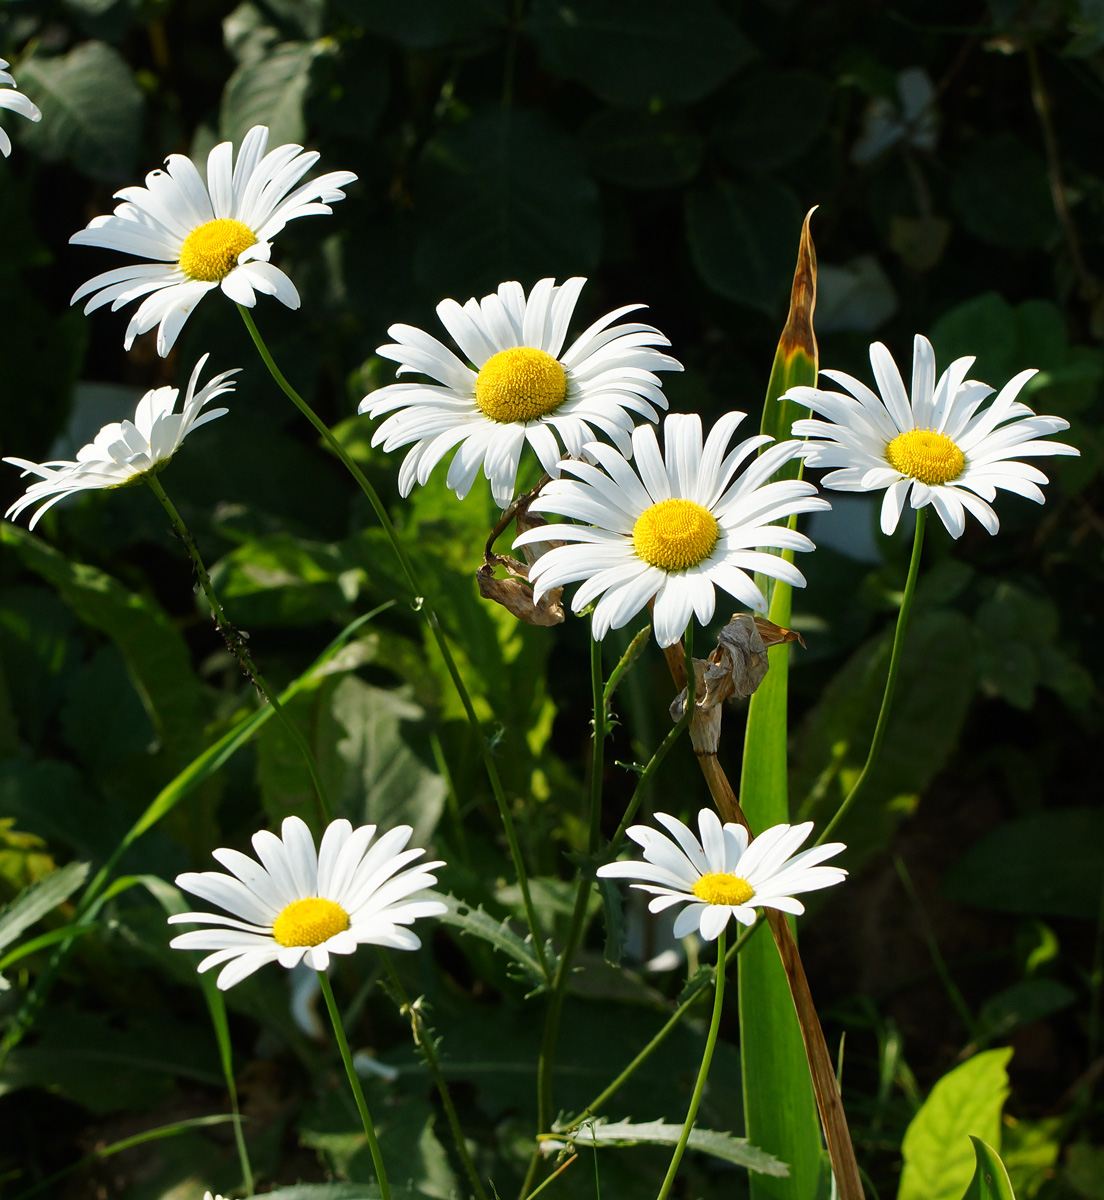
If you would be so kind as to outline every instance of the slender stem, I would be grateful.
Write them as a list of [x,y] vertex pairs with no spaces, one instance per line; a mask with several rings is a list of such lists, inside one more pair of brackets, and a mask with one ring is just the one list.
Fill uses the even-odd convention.
[[425,600],[419,579],[385,507],[376,490],[330,429],[285,378],[272,357],[248,309],[238,304],[239,312],[261,357],[275,382],[312,425],[354,478],[371,505],[394,551],[413,594],[416,608],[425,617],[477,741],[503,825],[522,896],[527,921],[537,957],[547,980],[551,975],[513,820],[494,758],[435,611]]
[[461,1124],[438,1060],[431,1031],[425,1029],[420,1011],[416,1005],[411,1003],[389,956],[381,947],[379,953],[393,988],[399,1000],[401,1013],[409,1016],[414,1041],[429,1069],[443,1105],[457,1151],[478,1200],[489,1200],[468,1149]]
[[[553,1083],[554,1063],[564,1002],[575,955],[584,931],[588,904],[593,880],[585,870],[580,870],[577,877],[575,900],[564,945],[551,987],[538,1066],[538,1133],[549,1131],[553,1115]],[[600,836],[602,785],[606,728],[606,706],[600,641],[591,638],[590,659],[593,712],[593,736],[590,774],[588,836],[588,854],[594,856]]]
[[168,515],[176,533],[188,551],[201,588],[210,608],[220,635],[246,675],[250,678],[269,704],[302,755],[316,792],[319,819],[323,826],[333,821],[333,812],[313,752],[302,733],[288,715],[272,690],[265,681],[250,654],[242,634],[229,620],[215,592],[208,572],[192,535],[155,473],[145,475],[146,482]]
[[604,698],[607,709],[614,693],[624,677],[640,655],[652,635],[651,625],[646,625],[633,638],[606,683],[604,691]]
[[666,1200],[669,1194],[691,1133],[703,1093],[718,1035],[723,1004],[725,977],[725,931],[723,928],[717,939],[718,968],[716,972],[715,994],[713,1012],[702,1060],[688,1112],[666,1176],[656,1200]]
[[[611,1083],[589,1103],[567,1128],[566,1132],[570,1132],[598,1114],[613,1096],[662,1044],[695,1004],[713,979],[711,975],[697,983],[663,1026]],[[725,955],[724,963],[727,968],[754,933],[768,923],[760,919],[756,924],[742,931]]]
[[922,508],[916,510],[916,520],[911,558],[897,621],[885,690],[866,762],[854,784],[834,815],[821,832],[814,845],[819,845],[827,840],[853,804],[877,760],[888,724],[899,671],[906,629],[918,578],[923,545],[926,510]]
[[605,854],[610,860],[615,856],[630,823],[635,816],[644,796],[646,790],[659,766],[675,743],[688,726],[694,712],[688,706],[681,719],[671,728],[642,771],[619,826],[610,841]]
[[348,1043],[331,985],[325,972],[319,970],[318,976],[322,993],[324,997],[341,1055],[369,1145],[380,1189],[382,1200],[391,1200],[391,1194],[379,1145],[360,1081],[354,1067]]

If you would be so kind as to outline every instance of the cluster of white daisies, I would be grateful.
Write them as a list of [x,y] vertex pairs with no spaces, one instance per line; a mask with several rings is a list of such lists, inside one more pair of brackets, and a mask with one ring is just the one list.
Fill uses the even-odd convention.
[[[514,281],[479,300],[443,300],[436,310],[457,350],[417,328],[396,324],[379,352],[415,379],[379,388],[362,401],[361,411],[383,419],[372,438],[387,450],[410,446],[398,474],[404,497],[450,453],[447,484],[463,499],[482,469],[500,506],[511,502],[526,445],[551,479],[532,508],[569,519],[522,535],[516,544],[557,543],[538,558],[529,575],[536,595],[576,582],[575,612],[593,603],[592,632],[598,640],[651,604],[659,644],[673,645],[693,618],[704,624],[714,615],[717,586],[759,612],[767,606],[753,573],[801,586],[804,576],[778,551],[814,549],[789,518],[828,506],[810,482],[771,478],[791,459],[830,469],[822,485],[848,491],[884,491],[881,528],[892,534],[905,504],[934,507],[952,536],[959,537],[970,512],[993,534],[999,525],[991,504],[999,488],[1042,502],[1045,475],[1021,459],[1078,451],[1040,438],[1068,427],[1060,417],[1038,417],[1017,398],[1032,371],[1017,376],[998,392],[966,377],[973,359],[959,358],[938,379],[931,345],[915,338],[911,392],[884,345],[870,347],[878,393],[846,374],[824,371],[844,392],[797,387],[786,395],[825,418],[798,420],[786,442],[755,435],[730,446],[745,413],[727,412],[706,434],[698,415],[670,414],[663,421],[663,449],[653,427],[667,406],[658,373],[681,370],[657,328],[626,317],[638,304],[612,311],[567,342],[584,279],[541,280],[527,293]],[[210,151],[204,179],[190,158],[174,154],[139,187],[124,188],[112,215],[97,217],[71,241],[126,253],[138,260],[96,276],[76,291],[87,311],[141,301],[126,330],[125,344],[156,326],[158,353],[166,356],[196,303],[214,289],[251,308],[259,291],[297,309],[300,300],[291,279],[271,263],[272,240],[292,218],[329,213],[355,175],[337,171],[300,183],[319,156],[293,144],[267,151],[268,129],[249,131],[236,157],[228,141]],[[317,847],[303,822],[289,817],[279,837],[263,831],[253,839],[259,862],[231,849],[214,852],[227,871],[182,874],[180,886],[234,914],[184,913],[171,920],[208,926],[176,937],[173,946],[207,951],[199,970],[220,966],[219,987],[229,987],[270,961],[325,970],[331,954],[348,954],[364,943],[415,949],[414,920],[447,911],[426,891],[441,863],[411,865],[425,851],[405,848],[412,831],[404,825],[375,840],[375,827],[333,821]],[[673,816],[656,815],[671,837],[639,825],[628,832],[644,849],[644,863],[609,863],[599,874],[639,879],[654,912],[684,902],[674,932],[716,938],[730,917],[748,924],[760,905],[801,913],[795,894],[839,883],[845,872],[820,864],[844,848],[837,843],[797,852],[812,826],[776,826],[756,839],[704,809],[697,837]],[[165,466],[190,431],[226,412],[204,407],[231,388],[226,371],[200,388],[196,366],[179,413],[176,388],[159,388],[144,395],[132,420],[106,426],[72,461],[4,460],[39,478],[8,511],[12,516],[37,503],[32,523],[65,495],[135,482]],[[37,120],[38,112],[1,70],[0,105]]]

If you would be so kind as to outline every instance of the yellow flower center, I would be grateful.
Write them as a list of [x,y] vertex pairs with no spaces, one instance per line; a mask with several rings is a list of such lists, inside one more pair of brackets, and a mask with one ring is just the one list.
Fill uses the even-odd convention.
[[897,435],[886,447],[886,458],[890,465],[902,474],[919,480],[928,485],[939,485],[958,478],[965,468],[965,458],[963,453],[951,438],[930,429],[915,429]]
[[715,518],[705,507],[687,499],[673,498],[659,502],[644,510],[635,523],[632,536],[634,550],[641,559],[666,571],[680,571],[696,566],[707,558],[716,544],[720,529]]
[[349,916],[343,908],[332,900],[316,897],[309,897],[290,902],[278,915],[273,926],[273,937],[280,946],[316,946],[348,928],[350,923]]
[[240,221],[229,218],[221,218],[204,223],[193,230],[186,238],[180,252],[179,267],[189,278],[209,282],[219,282],[233,270],[242,251],[256,244],[257,238],[251,229]]
[[475,400],[480,411],[496,422],[507,423],[528,421],[551,413],[565,400],[567,384],[565,369],[554,357],[539,349],[523,346],[500,351],[489,358],[478,373],[475,385]]
[[744,878],[733,874],[721,872],[710,872],[700,877],[693,887],[693,893],[699,899],[711,905],[721,905],[736,906],[745,904],[755,896],[754,890]]

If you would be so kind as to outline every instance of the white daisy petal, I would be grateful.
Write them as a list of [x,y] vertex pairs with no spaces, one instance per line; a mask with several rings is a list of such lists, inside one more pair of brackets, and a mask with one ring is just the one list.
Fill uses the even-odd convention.
[[212,951],[198,966],[201,971],[225,963],[217,986],[227,989],[266,963],[276,961],[289,970],[303,960],[313,970],[326,971],[332,954],[352,954],[360,944],[378,944],[400,949],[416,949],[421,941],[403,925],[447,911],[441,902],[424,893],[438,881],[431,871],[445,864],[438,862],[409,865],[425,853],[419,848],[405,849],[412,827],[399,825],[372,844],[376,826],[353,827],[346,819],[335,820],[325,830],[318,850],[304,821],[290,816],[282,825],[282,838],[263,830],[252,841],[261,864],[235,850],[219,849],[214,856],[234,873],[192,872],[176,877],[179,886],[216,903],[234,916],[215,913],[181,913],[169,918],[170,924],[191,923],[205,927],[173,937],[172,948]]
[[[965,378],[974,361],[970,356],[955,360],[937,381],[934,352],[926,337],[915,336],[911,397],[906,394],[899,370],[884,345],[876,342],[869,351],[881,398],[859,381],[838,371],[820,372],[845,388],[849,396],[809,387],[792,388],[785,395],[828,420],[801,419],[793,423],[793,435],[808,438],[801,450],[807,465],[834,468],[822,480],[823,486],[844,491],[884,491],[880,523],[887,536],[896,530],[907,497],[914,509],[931,505],[953,538],[964,533],[966,512],[971,514],[993,535],[1000,525],[990,504],[999,486],[1041,503],[1045,476],[1019,458],[1079,453],[1074,447],[1036,439],[1069,427],[1064,418],[1036,416],[1017,396],[1036,371],[1021,371],[996,394],[985,384]],[[1001,463],[999,478],[989,475],[989,466]]]
[[184,322],[203,295],[218,285],[231,300],[252,308],[257,292],[274,296],[290,308],[299,308],[299,297],[289,277],[268,262],[270,241],[291,218],[330,212],[329,205],[344,197],[341,188],[356,178],[349,172],[330,173],[296,188],[299,178],[317,161],[317,155],[292,144],[264,154],[269,130],[257,125],[246,134],[235,165],[231,142],[219,143],[208,155],[206,185],[192,161],[183,155],[170,155],[165,170],[148,173],[144,186],[129,187],[116,194],[120,202],[112,215],[98,216],[69,240],[74,243],[111,249],[155,261],[156,269],[145,263],[124,268],[137,283],[131,288],[121,287],[126,277],[119,271],[109,271],[89,281],[72,297],[74,302],[93,292],[86,313],[109,302],[115,308],[159,287],[160,296],[147,300],[129,324],[123,344],[129,349],[134,337],[158,325],[157,350],[162,357],[169,353]]
[[377,353],[398,362],[398,374],[419,373],[437,382],[420,385],[386,385],[361,400],[360,411],[375,417],[390,414],[373,436],[373,444],[383,443],[386,451],[413,444],[400,469],[400,490],[405,496],[414,482],[425,483],[436,464],[450,451],[455,452],[445,479],[462,500],[482,468],[497,504],[505,508],[513,498],[519,466],[526,442],[532,447],[546,473],[556,478],[561,470],[561,444],[569,457],[582,457],[584,446],[600,433],[627,453],[635,415],[654,421],[666,404],[655,372],[682,368],[654,347],[669,344],[659,332],[645,325],[605,327],[620,314],[612,313],[594,326],[565,355],[561,352],[569,323],[585,279],[575,277],[558,286],[551,278],[538,281],[527,296],[518,282],[503,282],[496,293],[462,304],[448,298],[437,305],[438,316],[471,367],[426,332],[404,325],[388,329],[395,342],[379,347]]
[[[745,414],[724,414],[704,440],[698,415],[670,414],[662,422],[666,453],[661,453],[654,429],[639,425],[632,431],[632,461],[614,447],[592,441],[583,448],[589,460],[563,462],[564,478],[547,483],[531,507],[534,511],[557,514],[588,524],[551,524],[518,536],[515,547],[550,542],[567,543],[545,550],[528,569],[538,599],[551,588],[577,581],[581,584],[570,604],[575,613],[595,601],[591,631],[596,641],[625,624],[654,598],[652,621],[658,642],[665,647],[678,641],[693,616],[704,625],[713,618],[718,586],[758,611],[766,611],[766,600],[748,573],[758,571],[801,587],[805,578],[789,561],[762,548],[812,550],[812,541],[782,524],[790,515],[829,507],[811,484],[796,480],[769,481],[772,475],[801,449],[797,440],[771,446],[755,458],[750,457],[771,438],[752,437],[726,454],[728,444]],[[734,473],[747,460],[743,474]]]

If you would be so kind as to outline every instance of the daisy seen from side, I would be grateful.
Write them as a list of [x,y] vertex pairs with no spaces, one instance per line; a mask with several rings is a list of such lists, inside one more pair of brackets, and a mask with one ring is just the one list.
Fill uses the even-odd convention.
[[[34,122],[41,121],[41,112],[29,98],[17,90],[16,82],[8,70],[9,64],[6,60],[0,59],[0,109],[7,109],[15,112]],[[12,144],[9,136],[4,129],[0,126],[0,152],[6,157],[10,155]]]
[[807,387],[792,388],[783,396],[812,409],[827,420],[804,418],[793,422],[792,433],[808,439],[803,452],[807,466],[832,468],[821,480],[824,487],[844,491],[884,491],[880,520],[883,533],[894,533],[907,498],[915,510],[931,504],[954,539],[964,533],[966,512],[972,514],[991,535],[998,531],[999,520],[991,504],[1000,488],[1041,503],[1045,500],[1040,486],[1049,482],[1041,470],[1019,459],[1049,455],[1079,455],[1076,447],[1038,439],[1070,427],[1062,417],[1037,415],[1016,397],[1036,370],[1021,371],[986,404],[995,389],[966,377],[974,357],[957,358],[937,380],[934,350],[925,336],[915,335],[911,396],[888,349],[880,343],[870,345],[870,359],[880,395],[852,376],[827,369],[820,373],[842,386],[848,394]]
[[121,251],[144,260],[99,274],[76,290],[72,302],[88,297],[85,314],[110,303],[112,311],[145,296],[127,327],[123,345],[129,350],[136,336],[158,326],[157,351],[166,356],[191,312],[206,293],[218,287],[233,301],[253,308],[257,292],[272,295],[293,310],[300,306],[300,297],[290,278],[270,262],[272,239],[293,219],[332,212],[330,205],[344,198],[343,188],[357,179],[350,171],[334,171],[299,185],[299,180],[318,160],[318,154],[291,143],[266,152],[269,130],[255,125],[244,137],[235,162],[232,142],[219,143],[208,154],[205,183],[193,161],[182,154],[169,155],[165,169],[148,173],[143,186],[126,187],[115,194],[121,202],[110,216],[98,216],[69,239],[71,243]]
[[68,495],[83,491],[108,489],[131,485],[166,466],[190,432],[228,412],[228,408],[204,409],[212,400],[233,390],[235,369],[221,373],[199,388],[199,377],[209,355],[204,355],[193,370],[180,412],[175,411],[179,390],[168,386],[147,391],[138,402],[133,419],[104,425],[93,441],[80,448],[74,461],[58,460],[38,464],[11,456],[2,460],[22,469],[22,474],[40,476],[10,507],[4,515],[17,518],[29,506],[39,505],[28,525],[32,529],[48,509]]
[[326,829],[317,850],[307,825],[296,816],[284,819],[280,837],[266,830],[254,834],[252,841],[258,861],[234,849],[218,848],[212,856],[230,872],[187,872],[175,878],[178,886],[234,915],[200,912],[173,914],[168,922],[212,926],[180,934],[169,943],[173,948],[210,951],[197,967],[200,973],[219,965],[218,987],[224,991],[271,961],[290,969],[302,961],[314,970],[325,971],[331,954],[352,954],[361,943],[406,950],[418,949],[421,940],[408,926],[418,919],[446,913],[444,903],[416,895],[437,882],[431,871],[445,864],[439,861],[410,865],[425,853],[423,848],[405,849],[413,831],[409,825],[396,826],[376,839],[376,825],[353,826],[345,819],[334,820]]
[[811,483],[791,479],[768,482],[777,470],[801,451],[794,440],[769,446],[738,475],[739,467],[773,439],[763,434],[750,437],[728,452],[728,443],[746,414],[732,411],[717,420],[703,446],[701,420],[697,414],[670,414],[664,419],[664,455],[651,426],[637,426],[632,435],[633,463],[614,447],[592,442],[584,450],[595,463],[567,460],[560,466],[573,477],[550,481],[532,505],[533,510],[565,516],[586,524],[551,524],[523,533],[514,546],[551,541],[570,543],[545,551],[528,570],[536,602],[551,588],[582,581],[571,604],[576,613],[597,599],[592,618],[593,637],[600,641],[610,629],[620,628],[653,599],[654,632],[661,647],[670,646],[680,638],[693,615],[704,625],[714,614],[718,586],[760,613],[767,611],[766,599],[748,572],[757,572],[802,587],[805,577],[787,560],[764,549],[813,550],[809,537],[776,523],[794,514],[829,508]]
[[599,877],[637,880],[632,887],[653,895],[648,910],[655,914],[678,904],[686,904],[675,920],[673,932],[677,939],[697,931],[704,940],[715,940],[731,918],[748,927],[755,923],[757,907],[769,907],[800,916],[805,910],[795,894],[826,888],[842,881],[848,873],[840,867],[820,865],[846,848],[843,843],[828,843],[797,852],[813,828],[813,823],[775,825],[749,842],[748,830],[736,823],[723,824],[712,809],[701,809],[698,815],[699,840],[685,823],[663,812],[654,816],[671,836],[643,824],[630,827],[627,835],[643,848],[644,861],[619,861],[599,867]]
[[682,365],[656,348],[670,343],[655,327],[639,322],[615,323],[643,305],[626,305],[597,320],[564,350],[570,321],[586,279],[573,278],[558,286],[553,279],[541,279],[527,295],[518,282],[507,282],[481,300],[444,300],[436,307],[439,318],[463,354],[463,360],[434,337],[412,326],[395,324],[387,332],[396,340],[376,352],[399,363],[398,374],[419,373],[434,382],[391,384],[376,390],[363,399],[359,410],[375,418],[387,414],[371,440],[388,451],[414,443],[400,467],[399,487],[405,497],[416,483],[424,484],[443,457],[454,449],[446,484],[464,499],[482,467],[498,506],[505,508],[512,500],[521,453],[530,444],[545,472],[558,477],[563,450],[577,458],[598,433],[608,438],[627,455],[635,414],[653,422],[667,405],[657,371],[682,371]]

